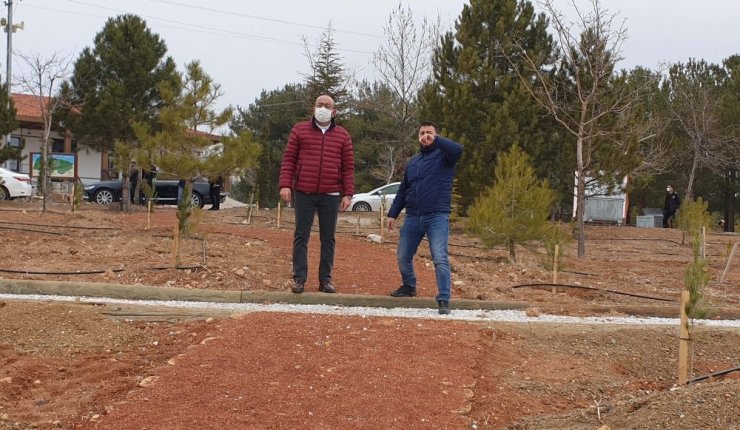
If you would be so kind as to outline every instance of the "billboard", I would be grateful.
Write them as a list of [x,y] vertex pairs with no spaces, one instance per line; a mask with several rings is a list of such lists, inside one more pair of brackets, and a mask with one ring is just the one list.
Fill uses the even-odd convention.
[[[55,178],[75,178],[76,153],[54,153],[49,154],[50,170],[50,177]],[[30,154],[31,160],[31,177],[39,177],[40,175],[42,160],[41,153],[34,152]]]

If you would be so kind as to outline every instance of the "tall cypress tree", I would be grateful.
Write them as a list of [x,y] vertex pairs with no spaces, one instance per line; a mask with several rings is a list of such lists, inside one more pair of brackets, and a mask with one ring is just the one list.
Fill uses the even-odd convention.
[[547,32],[547,22],[543,15],[536,15],[531,2],[512,0],[472,0],[463,9],[457,22],[455,31],[444,35],[435,51],[433,62],[433,78],[421,93],[421,118],[439,122],[442,132],[465,146],[465,154],[458,171],[462,204],[466,206],[494,180],[489,170],[495,163],[496,154],[516,144],[532,156],[540,176],[557,169],[556,165],[567,152],[561,151],[552,121],[544,115],[543,109],[534,102],[521,83],[504,51],[515,42],[523,45],[542,61],[542,68],[550,68],[553,62],[554,44]]

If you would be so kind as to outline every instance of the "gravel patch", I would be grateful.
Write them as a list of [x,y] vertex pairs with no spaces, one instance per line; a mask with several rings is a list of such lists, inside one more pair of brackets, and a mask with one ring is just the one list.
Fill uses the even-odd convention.
[[[131,300],[50,295],[28,295],[0,294],[0,299],[10,300],[75,302],[119,304],[153,306],[163,306],[177,308],[226,310],[236,312],[311,313],[329,315],[406,318],[488,322],[498,322],[580,324],[637,325],[678,326],[679,318],[634,317],[630,316],[618,317],[614,316],[604,317],[578,317],[543,314],[536,316],[527,316],[524,311],[512,310],[454,310],[454,301],[451,315],[439,315],[432,309],[353,307],[330,305],[261,304],[247,303],[225,303],[170,301]],[[696,326],[735,328],[740,328],[740,320],[697,320]]]

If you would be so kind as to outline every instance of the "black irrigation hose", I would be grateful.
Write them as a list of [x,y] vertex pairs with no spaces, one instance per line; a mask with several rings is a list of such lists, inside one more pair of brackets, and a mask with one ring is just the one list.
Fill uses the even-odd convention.
[[0,221],[0,224],[11,224],[16,225],[35,226],[40,227],[61,228],[74,229],[97,230],[122,230],[117,227],[97,227],[75,226],[60,226],[44,224],[26,223],[14,222]]
[[533,284],[526,284],[516,285],[511,288],[538,287],[559,287],[579,289],[590,290],[628,296],[633,297],[674,303],[677,302],[676,300],[630,293],[607,289],[602,289],[585,286],[564,284],[548,283],[537,283]]
[[98,274],[105,273],[109,271],[114,272],[121,272],[125,269],[121,268],[119,269],[95,270],[86,271],[66,272],[54,272],[32,271],[25,270],[7,269],[0,269],[0,272],[21,274],[38,275],[77,275],[94,274]]
[[57,232],[51,232],[47,231],[30,229],[22,228],[10,227],[0,226],[0,229],[8,230],[21,231],[45,234],[56,235],[60,236],[64,234]]
[[686,383],[691,385],[691,383],[698,382],[711,378],[725,375],[736,371],[740,371],[740,366],[738,366],[733,368],[727,369],[709,374],[693,378]]
[[597,277],[601,276],[598,274],[591,273],[585,272],[574,271],[568,270],[558,270],[561,272],[565,273],[569,273],[587,276]]
[[180,270],[189,270],[206,269],[208,268],[202,265],[195,265],[193,266],[164,266],[146,267],[143,269],[148,270],[167,270],[171,269]]

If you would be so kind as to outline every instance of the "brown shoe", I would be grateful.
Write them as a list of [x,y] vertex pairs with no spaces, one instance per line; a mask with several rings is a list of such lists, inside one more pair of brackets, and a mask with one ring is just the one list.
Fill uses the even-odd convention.
[[320,292],[329,293],[336,293],[337,291],[334,285],[332,285],[331,281],[326,280],[328,281],[321,281],[319,286],[319,290]]
[[299,294],[304,292],[305,286],[305,281],[303,280],[294,280],[293,287],[292,285],[291,291],[294,293]]

